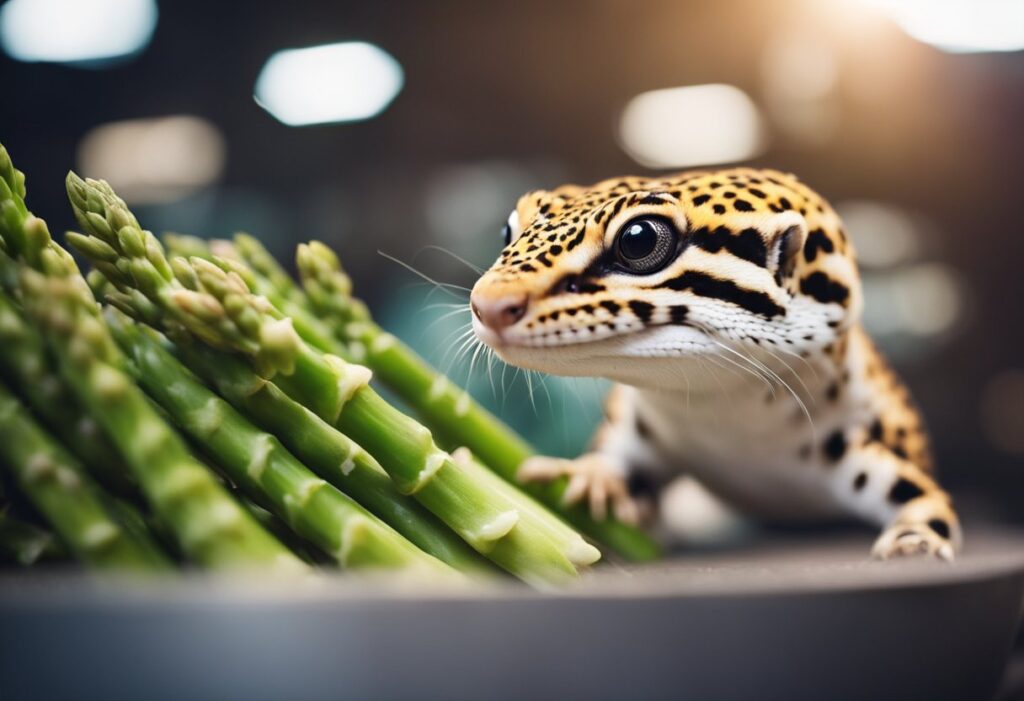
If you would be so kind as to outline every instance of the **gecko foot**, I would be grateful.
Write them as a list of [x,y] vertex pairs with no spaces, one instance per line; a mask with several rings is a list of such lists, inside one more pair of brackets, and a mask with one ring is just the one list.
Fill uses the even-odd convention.
[[899,524],[887,528],[876,541],[872,549],[872,556],[878,559],[886,560],[898,557],[929,556],[949,562],[954,559],[954,548],[950,542],[924,524]]
[[568,477],[569,481],[563,497],[564,504],[574,504],[586,498],[592,515],[597,520],[604,520],[607,516],[609,502],[616,519],[628,524],[636,524],[640,518],[637,504],[629,493],[624,476],[600,453],[590,453],[573,460],[538,456],[526,460],[519,468],[517,476],[521,482],[549,481],[564,476]]

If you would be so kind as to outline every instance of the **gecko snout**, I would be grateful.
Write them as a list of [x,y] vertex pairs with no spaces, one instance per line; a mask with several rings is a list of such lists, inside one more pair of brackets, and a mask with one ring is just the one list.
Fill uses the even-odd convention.
[[520,320],[526,313],[528,305],[528,295],[524,293],[511,293],[492,297],[475,294],[471,295],[471,306],[473,313],[484,326],[495,332],[499,332],[511,326]]

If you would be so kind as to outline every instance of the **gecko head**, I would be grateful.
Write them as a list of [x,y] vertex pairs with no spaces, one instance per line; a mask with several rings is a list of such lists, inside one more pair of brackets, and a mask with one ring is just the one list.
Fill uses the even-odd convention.
[[591,187],[570,186],[524,194],[503,230],[505,246],[495,264],[476,282],[471,295],[473,328],[479,339],[510,364],[557,374],[597,376],[633,383],[658,377],[666,361],[721,352],[723,344],[766,348],[776,345],[796,349],[823,348],[859,314],[859,286],[853,254],[830,207],[794,178],[770,171],[737,169],[712,173],[690,173],[664,179],[626,178],[605,181]]

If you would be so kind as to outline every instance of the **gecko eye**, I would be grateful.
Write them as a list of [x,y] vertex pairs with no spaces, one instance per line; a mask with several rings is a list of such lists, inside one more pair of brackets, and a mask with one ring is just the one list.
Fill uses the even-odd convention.
[[663,217],[643,216],[629,221],[619,231],[613,243],[613,250],[618,264],[628,272],[635,274],[647,274],[657,271],[667,264],[677,249],[678,234],[673,224]]
[[501,234],[503,238],[504,246],[510,245],[515,238],[519,235],[519,228],[520,230],[518,212],[514,209],[509,216],[502,230]]

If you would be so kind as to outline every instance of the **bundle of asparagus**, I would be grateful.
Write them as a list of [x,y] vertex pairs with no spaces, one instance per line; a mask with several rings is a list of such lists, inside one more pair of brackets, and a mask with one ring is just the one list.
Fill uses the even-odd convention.
[[[91,566],[160,570],[179,559],[205,567],[269,566],[280,572],[306,572],[332,561],[343,566],[446,576],[508,572],[537,587],[563,583],[600,558],[600,552],[557,516],[506,480],[529,451],[524,442],[372,322],[330,250],[316,242],[299,247],[300,288],[254,238],[239,235],[231,243],[167,236],[172,258],[106,183],[68,175],[67,192],[82,233],[68,232],[67,239],[93,266],[87,283],[66,251],[52,240],[44,222],[26,209],[24,178],[0,145],[0,379],[0,465],[13,492],[31,507],[32,523],[0,518],[0,549],[23,561],[37,560],[48,537]],[[636,560],[653,556],[654,546],[640,533],[617,522],[598,522],[571,508],[561,514],[597,540]],[[424,426],[386,402],[370,384],[372,372],[423,416]],[[561,505],[556,487],[537,493],[550,507]],[[461,449],[449,454],[436,445],[431,430]]]

